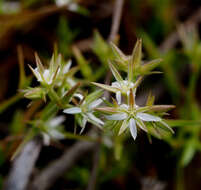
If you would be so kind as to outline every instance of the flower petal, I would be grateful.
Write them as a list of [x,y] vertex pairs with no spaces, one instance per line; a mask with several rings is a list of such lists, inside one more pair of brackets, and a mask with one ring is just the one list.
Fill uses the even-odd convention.
[[102,99],[98,99],[96,100],[91,103],[90,102],[89,109],[91,110],[95,108],[100,105],[103,101]]
[[120,83],[116,81],[117,82],[112,82],[111,86],[117,88],[121,88],[121,84]]
[[119,91],[117,92],[116,93],[116,98],[119,105],[121,104],[121,92]]
[[50,120],[49,122],[49,126],[52,128],[53,128],[59,125],[63,122],[64,122],[65,118],[64,116],[60,116],[56,117]]
[[52,138],[57,139],[58,140],[66,138],[65,137],[60,131],[53,129],[55,130],[50,130],[49,133]]
[[87,115],[89,118],[91,120],[97,123],[97,124],[104,125],[104,122],[95,116],[93,116],[95,115],[91,113],[87,113]]
[[63,67],[63,74],[66,74],[69,70],[72,64],[72,61],[70,59],[67,64]]
[[156,116],[151,115],[146,113],[137,113],[137,116],[136,117],[144,121],[153,121],[157,122],[161,121],[161,118]]
[[81,122],[81,127],[84,128],[85,128],[87,122],[87,118],[83,117],[82,121]]
[[135,120],[132,118],[129,120],[129,126],[131,134],[134,140],[136,139],[137,135],[137,129]]
[[65,113],[70,114],[74,114],[81,113],[81,111],[82,113],[81,108],[77,107],[71,107],[73,108],[69,108],[62,111]]
[[104,116],[107,118],[105,119],[112,120],[123,120],[127,118],[127,114],[125,113],[117,113],[119,114],[115,114]]
[[128,126],[128,121],[126,120],[124,120],[120,128],[118,135],[120,135],[125,131]]
[[42,80],[42,78],[38,70],[38,68],[33,69],[29,64],[29,66],[35,76],[40,83]]
[[47,69],[45,69],[43,75],[44,79],[47,84],[51,84],[52,82],[52,78],[49,70]]
[[43,142],[45,146],[49,146],[50,144],[50,136],[48,134],[44,133],[42,133],[43,141]]

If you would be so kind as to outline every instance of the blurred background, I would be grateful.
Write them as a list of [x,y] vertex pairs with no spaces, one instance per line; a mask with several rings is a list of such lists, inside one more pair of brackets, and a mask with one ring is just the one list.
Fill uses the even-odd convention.
[[[55,48],[62,54],[65,60],[72,59],[73,65],[80,65],[81,69],[77,76],[86,80],[104,82],[108,70],[107,61],[111,56],[111,50],[108,44],[110,40],[115,41],[120,49],[126,54],[131,54],[137,38],[142,38],[143,46],[143,60],[149,60],[161,57],[163,61],[154,68],[159,74],[147,76],[138,90],[139,104],[143,104],[150,90],[156,97],[156,104],[172,104],[177,106],[167,117],[170,126],[174,127],[175,135],[166,137],[162,140],[153,137],[151,143],[145,133],[140,133],[136,141],[128,137],[122,142],[116,142],[115,147],[101,145],[98,161],[95,189],[109,189],[122,190],[126,189],[159,190],[171,189],[178,190],[201,189],[201,141],[200,137],[201,131],[201,90],[200,86],[201,52],[200,30],[201,22],[201,0],[124,0],[120,8],[115,0],[26,0],[12,1],[0,0],[0,190],[9,173],[11,166],[10,158],[22,140],[28,129],[25,121],[30,119],[36,107],[26,108],[30,101],[24,98],[20,91],[28,86],[31,80],[31,72],[27,64],[35,67],[34,52],[38,53],[43,62],[49,60]],[[85,189],[89,184],[93,169],[94,151],[89,151],[79,159],[76,163],[72,163],[72,167],[55,178],[55,182],[50,185],[49,189],[74,190]],[[60,143],[54,142],[49,146],[43,147],[31,175],[33,179],[49,164],[59,159],[66,149],[72,146],[77,141],[67,138]],[[122,9],[117,33],[112,34],[112,26]],[[23,65],[26,79],[20,81],[25,75],[21,75]],[[73,124],[72,118],[66,121],[66,125]],[[91,70],[86,75],[84,64]]]

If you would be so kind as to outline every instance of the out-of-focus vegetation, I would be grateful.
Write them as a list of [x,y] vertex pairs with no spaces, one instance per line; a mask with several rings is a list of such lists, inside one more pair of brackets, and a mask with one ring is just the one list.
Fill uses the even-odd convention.
[[[161,0],[126,0],[124,4],[119,34],[114,40],[125,54],[131,54],[132,50],[137,38],[141,38],[143,43],[143,60],[149,60],[162,58],[162,62],[152,65],[156,74],[146,76],[136,95],[142,97],[139,101],[143,104],[150,91],[155,95],[157,104],[173,104],[177,107],[166,115],[167,123],[174,128],[175,134],[166,136],[163,140],[147,136],[144,132],[140,133],[136,141],[131,140],[130,136],[112,138],[113,143],[110,142],[111,137],[105,137],[105,142],[101,147],[96,189],[110,188],[117,189],[154,189],[159,186],[163,189],[174,189],[178,190],[193,189],[200,189],[201,167],[201,142],[200,138],[201,128],[201,110],[200,85],[201,53],[200,26],[199,20],[201,3],[196,0]],[[30,102],[23,97],[22,90],[37,84],[27,64],[35,68],[34,52],[37,52],[44,63],[48,63],[51,58],[52,52],[60,52],[65,60],[72,59],[72,64],[75,68],[72,72],[82,83],[85,88],[89,81],[104,82],[106,76],[109,71],[107,61],[114,58],[111,48],[107,40],[111,29],[111,21],[115,0],[81,0],[69,1],[65,4],[61,1],[46,0],[42,1],[36,0],[30,0],[12,1],[0,0],[0,62],[1,66],[0,73],[0,119],[0,189],[5,180],[11,166],[11,157],[22,142],[27,142],[32,135],[31,131],[32,127],[39,124],[29,122],[40,115],[44,118],[56,116],[52,114],[55,105],[51,105],[39,113],[43,105],[42,101],[37,101],[27,107]],[[52,189],[85,189],[89,181],[93,156],[90,152],[88,156],[83,156],[75,166],[53,184]],[[62,127],[67,129],[66,138],[60,142],[54,141],[47,147],[43,147],[35,167],[40,171],[49,163],[62,155],[64,149],[77,140],[92,140],[84,136],[74,135],[74,126],[73,119],[67,115]],[[143,187],[147,184],[147,179],[151,179],[147,188]],[[45,128],[49,126],[48,122],[41,125]],[[176,41],[174,45],[169,47],[172,41]],[[190,17],[197,12],[197,17]],[[92,85],[90,91],[95,89]],[[174,37],[170,39],[172,32]],[[40,97],[44,95],[40,92]],[[188,20],[187,26],[185,21]]]

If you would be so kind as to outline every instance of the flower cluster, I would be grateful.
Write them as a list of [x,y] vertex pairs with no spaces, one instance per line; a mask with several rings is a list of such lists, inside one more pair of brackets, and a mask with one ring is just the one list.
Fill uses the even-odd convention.
[[[113,104],[102,98],[103,90],[98,90],[86,95],[80,87],[80,83],[76,83],[76,79],[73,78],[74,73],[77,71],[77,67],[71,68],[71,60],[66,63],[62,60],[61,55],[53,55],[48,67],[45,68],[36,54],[36,60],[37,68],[30,68],[40,84],[40,86],[33,88],[29,88],[25,90],[25,97],[32,99],[41,98],[46,100],[46,96],[48,96],[52,104],[54,112],[54,116],[56,115],[58,110],[63,110],[63,113],[69,114],[73,114],[78,125],[82,128],[80,133],[82,133],[86,126],[87,122],[102,129],[107,126],[108,122],[115,127],[119,127],[118,135],[122,135],[128,128],[134,140],[137,136],[137,127],[148,133],[154,134],[160,137],[160,129],[168,130],[173,133],[173,131],[160,116],[162,114],[166,111],[174,107],[170,105],[153,105],[155,97],[149,96],[145,106],[141,107],[136,104],[136,92],[138,87],[143,79],[143,75],[152,73],[151,70],[157,65],[160,60],[156,60],[149,62],[146,64],[141,60],[142,56],[142,44],[141,40],[138,40],[131,56],[126,56],[112,43],[112,48],[116,59],[109,61],[110,70],[116,80],[109,85],[93,82],[91,83],[110,92],[115,93],[117,99],[113,99]],[[54,118],[49,116],[43,123],[45,123],[42,133],[46,142],[48,142],[48,136],[55,139],[59,139],[63,138],[62,133],[57,130],[57,126],[65,119],[62,117],[58,117]],[[124,79],[118,70],[122,70],[128,74]],[[101,106],[104,102],[105,105]],[[57,109],[54,108],[55,105]]]
[[[150,114],[150,112],[158,112],[165,111],[174,107],[170,105],[158,105],[160,106],[151,105],[154,103],[148,101],[147,105],[143,107],[139,107],[136,103],[135,99],[136,93],[137,88],[142,80],[142,76],[137,77],[137,72],[136,68],[138,68],[141,63],[141,40],[138,40],[134,49],[132,56],[128,57],[124,56],[121,52],[117,47],[113,45],[118,55],[118,59],[117,62],[121,61],[121,64],[127,65],[127,78],[123,79],[118,71],[115,67],[111,62],[109,63],[110,69],[116,80],[115,82],[112,82],[111,86],[103,84],[93,82],[93,84],[111,92],[116,93],[116,100],[113,99],[114,105],[107,107],[100,107],[95,109],[102,112],[106,114],[105,115],[106,120],[112,120],[114,126],[118,126],[120,123],[119,135],[121,134],[128,128],[130,129],[130,133],[135,140],[137,136],[137,126],[145,132],[149,132],[147,125],[147,123],[151,124],[152,128],[158,132],[157,126],[162,127],[168,130],[173,133],[173,131],[156,113]],[[122,102],[122,97],[124,98],[125,102]]]

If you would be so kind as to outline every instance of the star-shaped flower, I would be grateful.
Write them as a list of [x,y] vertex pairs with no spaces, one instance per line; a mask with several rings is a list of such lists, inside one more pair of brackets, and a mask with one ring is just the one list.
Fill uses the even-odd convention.
[[142,50],[141,44],[141,40],[140,40],[137,42],[127,68],[127,78],[125,79],[124,80],[118,71],[115,67],[112,62],[109,62],[109,66],[112,73],[116,80],[116,81],[111,84],[111,86],[103,84],[93,82],[91,83],[106,90],[116,93],[116,97],[118,104],[121,104],[121,95],[126,96],[128,96],[130,89],[132,89],[134,93],[134,97],[136,89],[142,80],[142,77],[139,77],[136,81],[135,72],[136,66],[138,66],[140,64],[141,60],[141,48]]
[[105,123],[94,115],[94,109],[98,107],[103,101],[101,98],[98,98],[102,95],[102,91],[97,91],[85,97],[83,95],[79,94],[75,94],[74,97],[76,97],[81,101],[76,106],[69,108],[63,110],[64,113],[70,114],[74,114],[77,116],[77,120],[79,124],[82,127],[81,134],[85,128],[87,122],[89,122],[99,127],[100,129],[104,124]]
[[173,106],[169,105],[159,105],[154,106],[154,105],[142,107],[140,107],[135,103],[135,99],[134,94],[132,89],[130,89],[128,102],[127,104],[116,105],[115,107],[104,107],[96,108],[96,110],[106,113],[105,118],[108,120],[112,120],[116,121],[121,122],[121,126],[119,131],[119,135],[123,133],[128,127],[134,140],[136,139],[137,135],[137,127],[138,127],[146,132],[148,132],[148,130],[146,124],[149,123],[155,127],[157,127],[157,125],[161,125],[173,133],[173,130],[158,116],[147,113],[145,112],[158,111],[162,111],[167,110],[171,108],[173,108]]
[[[53,85],[61,86],[63,79],[65,79],[67,80],[64,82],[68,82],[71,86],[75,85],[75,81],[74,83],[71,78],[67,77],[69,78],[66,77],[70,71],[71,64],[72,64],[70,59],[66,64],[62,64],[62,58],[60,54],[57,56],[53,55],[48,68],[45,68],[41,62],[41,61],[37,54],[35,54],[35,56],[37,67],[34,69],[29,65],[30,68],[37,79],[42,85],[47,86]],[[74,73],[75,68],[72,72],[74,75]],[[68,75],[72,76],[72,74],[70,74]]]
[[45,145],[49,145],[50,143],[51,138],[56,140],[60,140],[65,138],[65,136],[62,132],[61,129],[62,131],[62,126],[61,124],[65,121],[65,117],[63,116],[58,116],[56,117],[55,117],[49,120],[44,123],[43,123],[42,127],[43,125],[43,129],[42,136],[43,134],[44,143]]

